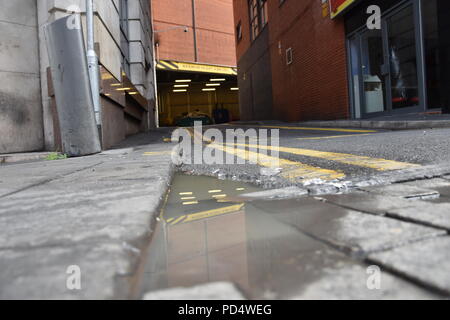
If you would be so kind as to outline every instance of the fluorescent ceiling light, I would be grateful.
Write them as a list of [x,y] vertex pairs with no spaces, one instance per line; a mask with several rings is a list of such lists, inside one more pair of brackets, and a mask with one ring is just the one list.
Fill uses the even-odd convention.
[[231,91],[239,91],[239,88],[230,88]]
[[222,84],[218,83],[209,83],[205,85],[208,87],[220,86]]
[[185,88],[189,87],[189,84],[184,84],[186,85],[174,85],[175,88]]
[[121,83],[115,83],[110,85],[113,87],[118,87],[122,85]]
[[123,91],[132,90],[132,88],[120,88],[116,89],[116,91]]
[[226,81],[226,79],[224,78],[217,78],[215,79],[210,79],[211,82],[217,82]]
[[202,91],[216,91],[216,89],[214,88],[204,88],[206,89],[202,89]]
[[132,95],[136,95],[139,93],[135,91],[134,92],[130,92],[127,94]]
[[193,81],[189,79],[184,79],[186,80],[177,80],[174,82],[179,83],[189,83]]
[[187,90],[185,89],[176,89],[178,90],[174,90],[172,91],[176,93],[181,92],[187,92]]

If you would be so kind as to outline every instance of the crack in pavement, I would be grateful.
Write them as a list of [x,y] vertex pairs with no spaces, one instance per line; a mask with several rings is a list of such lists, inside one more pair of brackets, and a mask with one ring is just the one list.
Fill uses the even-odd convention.
[[104,163],[105,162],[100,162],[93,165],[79,169],[73,171],[65,174],[59,175],[56,176],[48,179],[45,179],[27,186],[20,189],[0,196],[0,199],[2,199],[33,188],[44,185],[53,181],[64,178],[73,174],[81,172],[85,170],[91,169]]

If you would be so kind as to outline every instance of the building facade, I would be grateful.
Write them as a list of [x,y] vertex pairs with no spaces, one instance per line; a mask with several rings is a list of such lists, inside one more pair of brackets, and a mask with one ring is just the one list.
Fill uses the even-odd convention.
[[[0,27],[0,76],[4,84],[0,90],[0,153],[9,153],[48,150],[62,151],[59,125],[55,95],[53,91],[47,51],[47,47],[43,25],[74,13],[80,13],[85,27],[85,0],[53,0],[49,1],[29,0],[1,0]],[[101,111],[102,117],[101,136],[103,149],[108,149],[132,134],[146,130],[155,124],[155,98],[152,35],[149,0],[95,0],[95,47],[99,59],[101,78]]]
[[213,118],[213,114],[216,109],[227,109],[233,119],[239,119],[235,42],[233,16],[233,0],[152,0],[152,19],[154,27],[155,41],[155,55],[157,62],[157,79],[159,114],[159,121],[162,126],[176,125],[178,120],[184,116],[195,113],[206,115]]
[[[448,90],[449,86],[449,41],[446,35],[449,30],[449,2],[444,0],[327,0],[307,0],[303,1],[283,0],[272,1],[258,0],[237,0],[234,7],[235,17],[235,26],[242,34],[237,44],[241,109],[242,117],[248,120],[277,119],[291,121],[368,118],[377,116],[410,113],[433,113],[446,112],[450,105]],[[373,20],[375,13],[380,9],[380,19]]]

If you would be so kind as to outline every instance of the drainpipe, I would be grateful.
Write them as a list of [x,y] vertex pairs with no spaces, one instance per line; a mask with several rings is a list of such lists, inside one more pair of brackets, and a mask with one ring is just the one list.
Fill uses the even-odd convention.
[[194,48],[195,62],[198,62],[198,55],[197,40],[196,21],[196,4],[195,0],[192,0],[192,12],[193,26]]
[[157,78],[157,64],[159,60],[159,43],[155,43],[155,36],[154,23],[153,8],[152,1],[150,1],[150,16],[151,30],[152,40],[151,38],[152,44],[153,66],[152,66],[154,90],[155,108],[154,117],[155,115],[155,127],[158,128],[160,127],[159,119],[160,121],[159,108],[159,96]]
[[86,29],[87,37],[87,59],[89,72],[90,84],[92,94],[95,116],[97,126],[101,138],[101,127],[102,123],[101,118],[100,86],[99,85],[99,71],[98,58],[95,51],[94,34],[94,7],[93,0],[86,0],[86,19],[87,31]]

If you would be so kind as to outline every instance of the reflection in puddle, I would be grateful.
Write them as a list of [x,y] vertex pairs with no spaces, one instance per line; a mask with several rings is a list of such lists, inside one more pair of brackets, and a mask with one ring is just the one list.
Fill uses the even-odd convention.
[[[367,276],[365,265],[349,258],[340,252],[306,235],[294,226],[300,223],[306,228],[325,234],[330,230],[338,227],[335,221],[324,221],[320,212],[308,214],[313,211],[306,206],[308,212],[301,212],[299,202],[295,200],[277,201],[258,201],[243,203],[225,201],[228,197],[232,198],[244,193],[260,191],[260,189],[243,183],[217,180],[213,178],[178,175],[175,179],[163,213],[151,244],[143,281],[142,293],[168,288],[181,287],[190,287],[209,282],[226,281],[233,282],[249,299],[284,299],[365,298],[396,297],[394,291],[369,291],[366,286]],[[403,293],[402,298],[408,298],[409,293],[414,297],[423,297],[421,291],[404,282],[385,276],[384,281],[385,286],[405,287],[407,295]],[[345,211],[332,216],[338,222],[340,217],[345,216]],[[324,207],[325,212],[329,214],[329,208]]]

